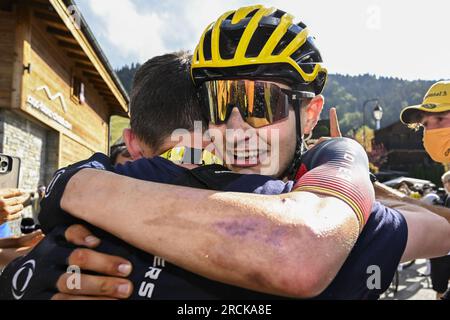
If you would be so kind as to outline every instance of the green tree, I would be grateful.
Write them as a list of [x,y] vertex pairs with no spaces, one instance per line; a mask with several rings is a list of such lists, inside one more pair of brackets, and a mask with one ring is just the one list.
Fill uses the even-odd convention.
[[374,138],[374,130],[366,126],[362,126],[356,131],[354,139],[361,144],[368,153],[372,152],[372,142]]

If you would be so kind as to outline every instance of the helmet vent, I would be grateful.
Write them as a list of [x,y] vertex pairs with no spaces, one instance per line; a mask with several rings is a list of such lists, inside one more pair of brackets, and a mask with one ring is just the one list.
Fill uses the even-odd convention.
[[272,14],[269,16],[280,19],[287,13],[281,10],[277,10]]
[[304,45],[294,52],[290,57],[299,64],[305,72],[312,73],[316,64],[322,62],[322,59],[318,51],[315,46],[313,41],[313,37],[308,37],[308,38]]
[[258,57],[264,47],[271,36],[275,29],[276,28],[265,26],[259,26],[259,27],[255,32],[250,42],[245,55],[246,58],[251,58]]
[[232,12],[225,20],[230,20],[230,22],[233,18],[236,12]]
[[[254,9],[254,10],[248,13],[243,19],[243,20],[247,20],[253,17],[260,9]],[[225,21],[231,22],[233,19],[236,13],[236,11],[230,14],[230,15],[226,17]]]
[[204,39],[203,48],[203,53],[205,60],[210,60],[212,59],[211,46],[211,40],[212,30],[209,30],[205,35]]
[[243,33],[245,29],[243,28],[236,29],[227,29],[229,30],[222,29],[220,33],[220,41],[219,45],[220,55],[222,59],[233,59],[235,55],[238,45],[241,39]]
[[258,13],[259,9],[256,9],[252,11],[244,18],[252,18],[256,13],[257,11]]
[[306,29],[307,27],[307,25],[302,22],[300,22],[296,25],[303,29]]
[[272,55],[279,55],[292,41],[295,37],[296,35],[288,30],[284,35],[275,48],[272,53]]

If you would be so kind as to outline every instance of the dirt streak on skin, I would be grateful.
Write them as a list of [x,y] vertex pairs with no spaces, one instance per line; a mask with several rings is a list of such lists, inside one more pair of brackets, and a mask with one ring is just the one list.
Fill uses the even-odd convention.
[[281,246],[281,240],[288,232],[286,228],[269,226],[269,223],[256,218],[244,218],[235,220],[217,222],[212,226],[220,233],[237,238],[244,239],[250,239],[250,238],[261,241],[267,244],[277,247]]

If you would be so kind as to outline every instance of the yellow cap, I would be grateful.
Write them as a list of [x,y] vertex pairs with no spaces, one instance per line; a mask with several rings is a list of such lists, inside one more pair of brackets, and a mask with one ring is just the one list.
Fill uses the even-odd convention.
[[400,117],[401,121],[405,124],[413,124],[417,122],[418,118],[413,116],[421,111],[423,112],[436,113],[450,111],[450,81],[441,81],[434,84],[429,90],[425,96],[422,104],[413,106],[409,106],[402,110]]

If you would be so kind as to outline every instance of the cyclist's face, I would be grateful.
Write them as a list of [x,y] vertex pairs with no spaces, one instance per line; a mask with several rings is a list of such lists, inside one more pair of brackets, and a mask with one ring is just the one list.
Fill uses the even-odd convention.
[[215,146],[223,158],[226,164],[231,171],[247,174],[260,174],[277,177],[284,172],[291,162],[295,152],[296,142],[296,133],[295,114],[292,107],[289,113],[289,117],[276,123],[260,128],[254,128],[244,121],[238,109],[234,108],[228,120],[225,124],[217,125],[210,125],[210,133],[212,134]]
[[[295,152],[297,141],[296,122],[295,111],[291,105],[288,117],[270,125],[258,128],[254,128],[245,122],[237,108],[233,109],[227,122],[223,124],[217,125],[210,124],[210,128],[209,132],[213,140],[217,153],[223,158],[226,165],[233,171],[245,174],[259,174],[276,177],[280,177],[286,170],[292,162]],[[324,103],[324,97],[318,96],[313,99],[304,101],[300,110],[302,122],[302,129],[307,135],[312,130],[317,122]],[[284,85],[277,83],[281,88],[290,89]]]

